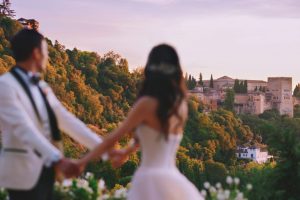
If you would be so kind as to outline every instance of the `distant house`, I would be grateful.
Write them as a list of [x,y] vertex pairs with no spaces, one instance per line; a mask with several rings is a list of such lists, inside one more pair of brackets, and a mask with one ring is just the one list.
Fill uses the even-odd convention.
[[32,29],[37,30],[39,29],[39,22],[34,19],[30,19],[20,18],[18,19],[19,23],[21,23],[22,24],[24,28]]
[[273,157],[267,153],[269,152],[264,148],[261,148],[257,146],[253,145],[254,146],[247,147],[243,146],[239,146],[237,149],[236,154],[237,158],[242,159],[248,159],[258,163],[264,163],[268,161],[268,160]]

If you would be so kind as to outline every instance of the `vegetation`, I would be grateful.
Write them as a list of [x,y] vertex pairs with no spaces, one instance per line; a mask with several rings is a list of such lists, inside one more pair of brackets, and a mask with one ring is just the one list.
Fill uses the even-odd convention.
[[195,78],[191,75],[187,75],[186,73],[185,80],[186,84],[188,89],[191,90],[195,88],[197,84],[197,82]]
[[293,95],[295,97],[296,97],[300,98],[300,84],[297,84],[294,90]]
[[248,85],[247,80],[243,81],[239,81],[237,78],[234,83],[234,88],[233,88],[235,93],[246,94],[248,90]]
[[[219,182],[223,184],[228,174],[239,177],[241,181],[241,187],[246,187],[246,183],[252,183],[254,189],[249,195],[249,199],[299,199],[300,177],[300,122],[299,118],[291,119],[279,115],[276,110],[269,110],[259,116],[244,115],[238,116],[232,112],[232,100],[234,96],[234,91],[227,91],[225,109],[221,109],[203,114],[204,104],[192,96],[189,100],[189,117],[185,128],[183,141],[177,155],[177,165],[180,171],[188,177],[201,190],[206,180],[213,184]],[[130,71],[127,60],[112,51],[101,56],[94,52],[81,51],[75,48],[71,50],[66,48],[57,41],[48,40],[49,54],[50,58],[45,79],[51,86],[62,103],[72,112],[81,119],[100,135],[104,135],[113,130],[124,117],[135,100],[142,76],[141,69]],[[140,153],[131,155],[130,160],[119,169],[113,169],[110,163],[100,161],[90,164],[87,169],[95,174],[95,179],[104,178],[107,188],[112,189],[117,184],[125,186],[130,182],[133,173],[139,164]],[[9,38],[22,27],[17,21],[1,16],[0,21],[0,74],[9,70],[15,63],[9,48]],[[275,156],[276,162],[260,165],[247,161],[237,160],[235,152],[237,146],[245,143],[256,144],[267,144],[271,153]],[[76,158],[86,151],[83,147],[64,135],[65,151],[67,156]],[[191,76],[185,76],[189,88],[195,87],[197,81]],[[124,138],[117,146],[126,145],[128,139]],[[209,86],[213,86],[213,77]]]
[[224,103],[224,109],[234,112],[234,108],[235,94],[234,90],[230,89],[227,89]]
[[211,74],[209,87],[212,88],[214,88],[214,82],[213,75]]
[[199,86],[204,86],[203,77],[201,72],[199,75],[199,81],[198,82]]
[[11,4],[9,0],[2,0],[2,3],[0,5],[0,16],[13,17],[15,16],[15,11],[10,8],[11,6]]

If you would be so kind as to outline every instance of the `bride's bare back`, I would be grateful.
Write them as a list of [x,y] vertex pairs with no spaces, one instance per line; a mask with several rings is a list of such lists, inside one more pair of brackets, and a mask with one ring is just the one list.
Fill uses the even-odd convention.
[[[140,98],[140,101],[145,101],[144,108],[146,110],[147,110],[148,115],[146,115],[144,120],[142,123],[160,132],[162,131],[162,126],[157,116],[157,111],[159,104],[158,100],[152,97],[147,96]],[[187,118],[188,112],[187,101],[183,100],[177,111],[181,119],[174,115],[170,117],[169,122],[170,127],[169,128],[169,133],[172,134],[176,134],[183,133],[184,125]]]

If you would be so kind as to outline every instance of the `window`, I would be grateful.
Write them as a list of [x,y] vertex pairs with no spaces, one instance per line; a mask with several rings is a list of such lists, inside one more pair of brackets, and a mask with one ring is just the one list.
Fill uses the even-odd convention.
[[253,158],[253,154],[251,154],[251,158]]

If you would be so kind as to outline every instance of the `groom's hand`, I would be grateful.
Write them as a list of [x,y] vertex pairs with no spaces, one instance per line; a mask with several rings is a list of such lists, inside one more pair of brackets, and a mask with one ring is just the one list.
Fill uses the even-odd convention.
[[62,173],[65,178],[69,178],[74,177],[80,175],[81,171],[80,167],[73,161],[69,159],[65,158],[63,158],[55,164],[55,166],[57,173]]

